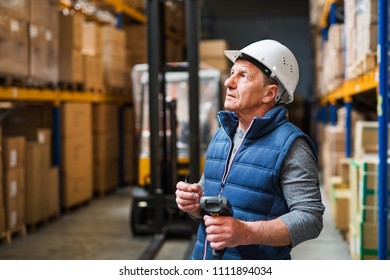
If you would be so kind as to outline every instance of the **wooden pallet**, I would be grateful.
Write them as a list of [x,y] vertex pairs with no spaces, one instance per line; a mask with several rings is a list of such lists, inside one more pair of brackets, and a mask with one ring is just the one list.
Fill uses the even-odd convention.
[[58,87],[60,90],[69,91],[80,91],[80,92],[85,90],[85,86],[84,83],[80,82],[75,82],[59,81],[58,83]]
[[128,88],[120,87],[106,87],[106,91],[108,94],[122,96],[128,94],[130,92]]
[[105,89],[106,90],[104,85],[103,84],[95,83],[89,83],[85,85],[85,91],[95,93],[105,93]]
[[12,242],[12,238],[17,235],[20,236],[25,236],[26,234],[26,226],[24,225],[0,233],[0,240],[2,240],[6,243],[8,244]]
[[60,213],[56,213],[39,221],[34,222],[36,223],[27,224],[26,227],[28,233],[32,233],[37,231],[39,229],[46,226],[50,223],[56,220],[60,217]]
[[28,77],[26,76],[17,76],[4,73],[0,73],[0,86],[9,87],[27,87],[28,85]]
[[36,77],[29,77],[27,83],[26,87],[28,88],[41,89],[55,89],[59,86],[58,85],[57,81],[52,81],[43,79]]

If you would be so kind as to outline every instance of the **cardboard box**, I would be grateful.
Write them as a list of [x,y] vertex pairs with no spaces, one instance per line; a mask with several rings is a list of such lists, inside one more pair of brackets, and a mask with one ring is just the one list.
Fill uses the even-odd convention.
[[82,103],[64,103],[61,108],[62,116],[62,136],[65,137],[80,136],[92,133],[92,104]]
[[81,170],[76,174],[68,174],[64,173],[62,176],[62,186],[63,190],[62,197],[62,205],[66,208],[68,208],[90,200],[92,198],[93,192],[92,166],[90,166],[88,170],[86,169]]
[[60,45],[59,62],[59,80],[63,82],[76,83],[82,83],[83,81],[84,59],[83,61],[81,51],[79,48],[63,49]]
[[18,229],[25,224],[25,168],[12,168],[5,171],[4,175],[5,201],[5,211],[7,223],[7,229]]
[[51,167],[49,171],[49,183],[47,187],[48,188],[44,188],[44,199],[47,203],[44,206],[44,212],[48,218],[59,215],[60,211],[60,207],[59,186],[59,169],[56,167]]
[[102,59],[100,55],[93,56],[83,55],[83,80],[85,87],[87,91],[99,92],[103,92],[105,91],[104,82],[104,70],[103,63]]
[[117,105],[111,104],[96,104],[93,108],[93,132],[96,133],[103,133],[112,132],[117,133],[118,129],[119,119],[118,121],[119,113],[119,109]]
[[58,63],[59,55],[59,50],[58,27],[54,26],[47,27],[42,25],[31,23],[30,26],[30,31],[29,66],[29,76],[41,82],[51,82],[55,83],[58,81],[59,73]]
[[58,1],[54,0],[34,0],[30,2],[31,4],[31,9],[30,20],[32,23],[41,25],[47,27],[56,27],[56,31],[58,31]]
[[7,204],[6,211],[7,229],[12,230],[17,230],[21,228],[21,227],[25,225],[25,209],[24,196],[19,196],[13,199],[9,199]]
[[22,136],[18,136],[14,137],[6,137],[3,139],[4,147],[4,159],[3,163],[6,170],[12,168],[23,168],[25,163],[25,138]]
[[229,63],[227,58],[225,57],[202,57],[201,60],[203,62],[210,66],[211,66],[221,71],[225,72],[229,70]]
[[29,21],[30,19],[30,0],[18,0],[14,1],[0,1],[0,10],[5,13],[14,18],[20,19],[25,21]]
[[123,135],[124,139],[124,145],[123,156],[126,158],[135,158],[136,150],[136,138],[134,134],[134,133],[129,132],[125,132]]
[[126,183],[135,184],[136,182],[136,178],[138,173],[137,168],[138,165],[136,160],[132,158],[127,158],[127,157],[123,159],[123,179]]
[[9,75],[19,77],[27,77],[29,69],[28,67],[29,63],[28,58],[29,53],[28,40],[28,27],[27,22],[17,19],[9,17],[1,12],[0,13],[0,72],[4,75]]
[[224,51],[228,49],[228,45],[226,40],[220,39],[214,39],[210,40],[202,40],[200,43],[200,56],[203,57],[220,57],[225,56]]
[[[360,235],[363,249],[373,249],[377,250],[378,248],[378,223],[365,222],[361,224],[361,230]],[[388,223],[388,238],[389,240],[390,232],[390,226]],[[390,250],[390,242],[388,245],[388,250]]]
[[336,228],[343,231],[347,231],[349,228],[350,221],[349,220],[350,212],[349,214],[350,192],[348,189],[333,189],[333,205],[332,203],[333,216]]
[[83,31],[82,32],[82,44],[81,51],[83,55],[92,56],[96,56],[101,54],[102,50],[101,40],[100,27],[96,22],[92,21],[87,21],[89,22],[84,21],[82,24]]
[[51,147],[52,137],[52,133],[51,129],[41,128],[37,130],[36,138],[36,142],[40,143],[41,144],[45,144]]
[[107,191],[118,187],[119,181],[119,162],[118,158],[110,158],[103,160],[94,160],[94,190],[97,192],[103,193]]
[[137,48],[147,49],[147,29],[146,25],[142,24],[143,25],[137,25],[133,24],[135,25],[129,25],[124,27],[124,29],[126,33],[126,47],[130,49],[139,49]]
[[62,149],[62,170],[70,176],[73,174],[77,174],[85,169],[87,173],[92,166],[93,158],[93,148],[92,135],[90,134],[88,135],[83,135],[71,137],[63,138]]
[[114,131],[116,132],[102,133],[95,133],[93,139],[94,137],[93,151],[94,159],[102,160],[113,159],[118,159],[119,157],[119,138],[118,131]]
[[12,168],[4,171],[4,200],[6,201],[17,197],[22,196],[24,197],[25,187],[25,168],[21,168],[17,167],[19,168]]
[[127,107],[123,109],[123,120],[122,118],[123,126],[123,131],[125,132],[134,133],[135,131],[135,113],[134,108],[131,108]]
[[26,224],[30,225],[34,225],[47,217],[44,208],[47,203],[46,193],[49,183],[50,157],[50,148],[48,144],[43,144],[35,142],[27,142],[26,151],[26,191],[25,195],[26,205]]
[[59,25],[61,30],[59,39],[60,43],[60,52],[67,50],[77,49],[81,50],[82,46],[82,34],[84,17],[80,12],[76,12],[72,15],[67,16],[60,13],[59,16]]
[[229,67],[229,63],[228,60],[224,54],[224,51],[228,49],[228,45],[226,40],[218,39],[212,40],[202,40],[200,44],[200,60],[213,67],[221,71],[228,71]]

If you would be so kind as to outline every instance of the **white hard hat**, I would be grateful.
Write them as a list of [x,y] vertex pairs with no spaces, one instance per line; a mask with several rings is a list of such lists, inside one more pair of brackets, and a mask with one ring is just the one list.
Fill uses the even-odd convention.
[[289,103],[293,101],[293,94],[299,81],[299,68],[298,63],[294,55],[287,47],[276,41],[267,39],[268,40],[262,40],[251,44],[241,50],[226,50],[224,53],[233,63],[240,58],[248,60],[253,63],[258,67],[269,77],[276,78],[279,84],[279,89],[275,100],[280,102]]

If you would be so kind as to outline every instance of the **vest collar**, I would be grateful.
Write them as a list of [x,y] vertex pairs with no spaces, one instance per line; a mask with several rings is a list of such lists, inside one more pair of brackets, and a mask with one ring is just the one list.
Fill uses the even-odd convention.
[[[247,139],[254,139],[259,138],[269,133],[276,128],[287,121],[287,108],[283,105],[277,105],[266,113],[263,117],[256,117],[253,119],[251,124],[246,135]],[[218,113],[218,118],[221,125],[229,137],[233,137],[239,124],[237,115],[234,112],[222,111]]]

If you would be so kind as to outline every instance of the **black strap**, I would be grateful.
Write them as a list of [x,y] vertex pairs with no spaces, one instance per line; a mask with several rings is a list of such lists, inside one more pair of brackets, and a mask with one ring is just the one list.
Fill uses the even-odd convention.
[[272,73],[272,71],[263,64],[257,60],[250,56],[243,53],[241,53],[239,57],[236,60],[240,59],[245,60],[250,62],[260,69],[267,77],[271,77]]

